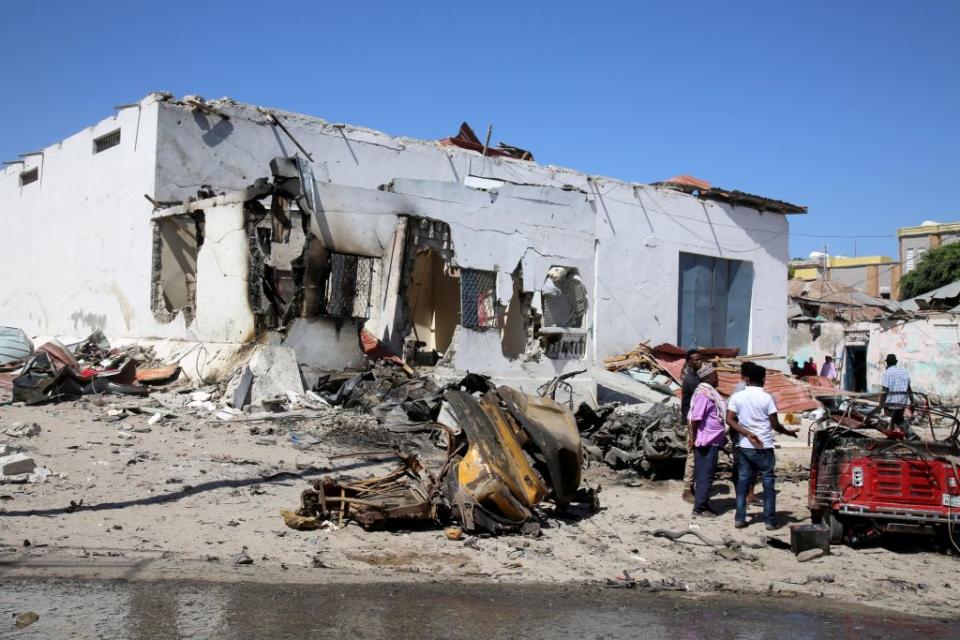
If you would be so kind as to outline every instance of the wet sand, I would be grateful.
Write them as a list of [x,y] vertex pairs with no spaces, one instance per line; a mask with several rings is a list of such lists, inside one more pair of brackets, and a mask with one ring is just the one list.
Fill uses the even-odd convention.
[[[0,585],[0,637],[31,638],[214,638],[235,639],[258,638],[482,638],[569,639],[638,637],[699,639],[830,638],[960,638],[960,622],[896,614],[868,607],[839,605],[815,598],[730,595],[696,596],[599,587],[444,583],[416,584],[350,584],[282,585],[172,581],[118,581],[5,579]],[[34,610],[40,619],[25,629],[13,630],[13,614]]]

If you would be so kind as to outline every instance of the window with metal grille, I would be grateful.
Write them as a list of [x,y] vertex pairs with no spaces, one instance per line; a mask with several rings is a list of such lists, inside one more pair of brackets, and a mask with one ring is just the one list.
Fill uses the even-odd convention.
[[20,181],[21,187],[31,183],[38,181],[39,177],[39,172],[38,168],[33,168],[20,173]]
[[576,268],[556,266],[550,269],[541,291],[543,306],[543,314],[544,326],[567,328],[582,328],[587,306],[587,291]]
[[121,135],[121,129],[117,129],[113,131],[97,138],[93,140],[94,148],[94,153],[99,153],[105,150],[118,145],[120,143]]
[[478,330],[498,328],[498,316],[496,308],[496,273],[492,271],[487,271],[468,269],[461,269],[460,277],[461,293],[461,326],[471,329]]
[[365,319],[370,317],[374,263],[374,258],[331,252],[323,299],[321,303],[322,314],[335,317]]

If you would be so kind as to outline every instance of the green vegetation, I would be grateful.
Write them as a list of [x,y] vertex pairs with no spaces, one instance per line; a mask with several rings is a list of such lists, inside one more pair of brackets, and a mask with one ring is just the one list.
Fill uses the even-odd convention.
[[960,243],[953,243],[929,250],[923,254],[913,271],[903,276],[900,282],[900,299],[903,300],[917,296],[960,279]]

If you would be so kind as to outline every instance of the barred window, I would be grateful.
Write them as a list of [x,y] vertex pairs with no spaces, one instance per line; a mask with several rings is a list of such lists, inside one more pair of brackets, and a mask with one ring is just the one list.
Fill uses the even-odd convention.
[[374,263],[374,258],[338,253],[330,253],[328,269],[323,299],[321,303],[322,314],[335,317],[365,319],[370,317]]
[[498,316],[496,306],[496,273],[492,271],[487,271],[468,269],[461,269],[461,325],[466,328],[480,330],[499,327]]
[[544,326],[567,328],[582,328],[585,314],[587,309],[587,292],[577,269],[568,267],[555,266],[550,269],[541,290],[543,309]]

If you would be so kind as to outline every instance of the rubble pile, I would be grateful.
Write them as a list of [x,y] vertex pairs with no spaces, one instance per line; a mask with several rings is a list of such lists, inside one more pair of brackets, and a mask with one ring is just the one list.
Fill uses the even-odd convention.
[[398,433],[432,430],[440,412],[443,392],[431,377],[417,373],[409,374],[402,368],[388,360],[381,360],[374,363],[370,369],[348,377],[321,376],[314,388],[321,398],[332,405],[365,411],[373,415],[389,430]]
[[584,449],[590,458],[603,462],[615,469],[631,468],[644,474],[653,475],[678,468],[682,465],[687,454],[686,443],[686,427],[681,419],[679,406],[675,404],[655,404],[645,407],[635,405],[621,406],[603,406],[594,411],[584,404],[578,409],[577,418],[581,436],[585,442]]
[[[667,343],[652,347],[641,343],[629,352],[604,359],[608,371],[619,372],[645,384],[649,387],[664,394],[679,397],[687,351]],[[786,413],[799,413],[823,408],[818,396],[838,394],[832,385],[828,388],[811,385],[768,366],[764,389],[773,396],[780,411]],[[697,350],[703,361],[711,363],[719,373],[718,391],[724,396],[729,396],[740,381],[740,365],[746,361],[778,360],[771,354],[755,354],[740,356],[737,348],[702,348]]]
[[7,361],[3,364],[4,372],[0,374],[0,387],[11,390],[13,401],[33,405],[54,401],[74,399],[84,395],[107,394],[146,396],[150,391],[146,385],[167,383],[176,379],[181,371],[177,364],[157,367],[152,352],[135,346],[124,349],[112,349],[102,332],[97,330],[82,342],[68,346],[52,338],[35,349],[24,349],[21,359]]
[[429,520],[441,525],[456,523],[466,532],[511,533],[536,533],[546,513],[543,502],[550,500],[562,511],[574,503],[588,503],[592,509],[598,508],[594,491],[580,489],[582,451],[576,421],[570,411],[552,399],[527,395],[507,386],[496,387],[482,376],[470,375],[438,394],[428,380],[411,379],[412,384],[390,384],[388,370],[376,369],[381,373],[370,372],[348,379],[335,394],[336,399],[356,402],[356,406],[372,406],[375,411],[390,402],[387,417],[398,409],[408,417],[432,416],[431,428],[444,432],[447,454],[435,469],[427,469],[417,456],[396,453],[402,464],[385,476],[356,481],[324,477],[303,493],[301,506],[295,515],[316,522],[353,520],[366,527],[382,526],[389,521]]

